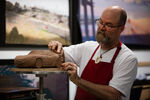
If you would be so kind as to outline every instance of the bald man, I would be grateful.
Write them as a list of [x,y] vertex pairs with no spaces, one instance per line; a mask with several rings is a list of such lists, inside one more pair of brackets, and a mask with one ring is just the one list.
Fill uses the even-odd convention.
[[[49,42],[48,47],[55,52],[64,54],[64,58],[65,62],[62,64],[62,68],[68,73],[70,79],[77,87],[77,88],[74,100],[129,100],[130,94],[130,90],[135,78],[136,78],[137,68],[137,59],[131,50],[122,43],[120,41],[120,35],[121,33],[124,29],[126,21],[127,15],[124,9],[118,6],[112,6],[107,8],[103,11],[103,12],[101,16],[96,22],[98,26],[97,32],[96,35],[96,41],[89,41],[80,44],[62,48],[62,44],[56,41],[53,41]],[[78,72],[78,67],[79,69],[79,75]]]

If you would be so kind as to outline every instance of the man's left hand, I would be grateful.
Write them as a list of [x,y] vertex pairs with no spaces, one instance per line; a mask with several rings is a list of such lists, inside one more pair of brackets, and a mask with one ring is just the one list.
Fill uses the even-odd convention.
[[66,71],[69,76],[70,80],[75,83],[77,83],[79,79],[79,76],[77,74],[77,65],[70,62],[67,62],[62,64],[62,68]]

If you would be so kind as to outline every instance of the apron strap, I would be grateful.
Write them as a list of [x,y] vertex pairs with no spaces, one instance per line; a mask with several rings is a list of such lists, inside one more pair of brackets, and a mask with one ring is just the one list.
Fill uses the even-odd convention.
[[122,42],[120,42],[117,47],[117,49],[111,61],[111,63],[115,63],[114,62],[117,56],[121,49]]
[[95,54],[97,50],[100,46],[100,44],[99,44],[92,55],[90,59],[92,59]]
[[[121,49],[122,42],[120,42],[117,47],[117,49],[111,61],[113,64],[117,56]],[[100,44],[99,44],[92,55],[90,59],[92,59],[95,54],[97,50],[100,46]]]

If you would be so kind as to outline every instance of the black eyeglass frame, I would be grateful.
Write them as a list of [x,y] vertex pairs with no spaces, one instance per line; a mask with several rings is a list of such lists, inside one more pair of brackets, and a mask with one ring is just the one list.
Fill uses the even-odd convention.
[[100,21],[102,21],[100,17],[99,19],[95,19],[95,22],[98,26],[100,24],[104,26],[105,28],[105,26],[111,28],[116,28],[122,26],[124,25],[116,25],[118,26],[110,25],[110,26],[106,24],[103,24],[103,21],[101,24]]

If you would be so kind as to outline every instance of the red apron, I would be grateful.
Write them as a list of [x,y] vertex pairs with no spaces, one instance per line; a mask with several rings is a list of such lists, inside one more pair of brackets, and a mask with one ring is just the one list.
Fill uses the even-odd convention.
[[[97,84],[108,85],[110,80],[111,80],[113,72],[113,68],[114,62],[121,48],[121,41],[117,47],[116,51],[110,63],[106,62],[100,62],[97,64],[96,65],[94,60],[92,60],[92,59],[100,45],[97,47],[89,61],[82,73],[81,78],[86,80]],[[101,100],[97,98],[93,95],[87,92],[79,87],[78,86],[75,98],[75,100]]]

